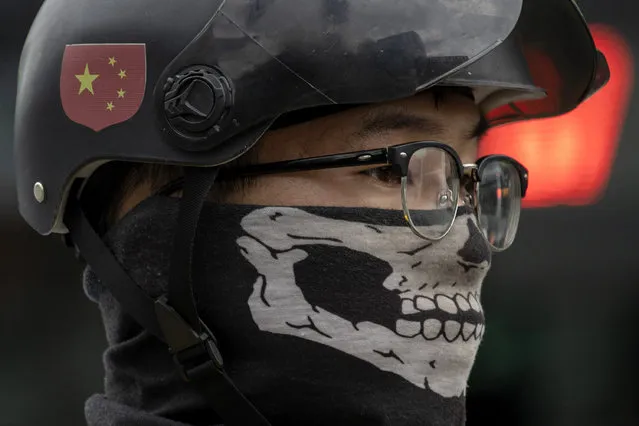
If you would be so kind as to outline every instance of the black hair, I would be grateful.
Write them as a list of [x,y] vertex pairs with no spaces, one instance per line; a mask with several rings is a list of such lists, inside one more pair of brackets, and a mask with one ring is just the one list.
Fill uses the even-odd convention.
[[[183,176],[185,169],[181,166],[159,164],[112,161],[102,166],[95,171],[83,189],[81,198],[83,207],[89,219],[99,234],[104,234],[117,220],[125,202],[137,188],[147,184],[152,194],[159,192],[164,186]],[[238,191],[243,191],[250,185],[254,184],[256,177],[246,177],[239,179],[216,182],[210,195],[212,201],[222,201],[231,193]],[[244,166],[256,162],[258,150],[254,147],[249,153],[227,164],[223,168],[230,168]]]

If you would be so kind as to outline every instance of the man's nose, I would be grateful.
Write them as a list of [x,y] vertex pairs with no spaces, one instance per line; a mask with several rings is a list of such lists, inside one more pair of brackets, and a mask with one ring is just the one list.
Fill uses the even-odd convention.
[[463,185],[460,189],[460,193],[458,199],[458,207],[462,207],[466,206],[469,207],[474,208],[474,195],[469,193],[467,187],[466,189]]

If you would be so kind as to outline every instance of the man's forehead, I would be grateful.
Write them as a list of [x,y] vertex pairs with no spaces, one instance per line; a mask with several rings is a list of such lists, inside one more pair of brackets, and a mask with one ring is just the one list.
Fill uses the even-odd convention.
[[[459,146],[480,138],[488,128],[488,122],[475,104],[471,89],[462,88],[438,88],[423,92],[412,97],[373,105],[342,107],[336,110],[301,111],[289,119],[284,117],[284,125],[270,137],[270,142],[275,143],[274,150],[280,153],[276,159],[305,157],[369,149],[417,140],[435,140],[455,146]],[[284,145],[281,139],[288,140]]]
[[489,127],[487,119],[475,105],[473,99],[458,100],[452,102],[449,97],[437,99],[437,94],[431,94],[429,99],[425,96],[420,96],[403,102],[384,104],[373,106],[354,124],[353,129],[347,137],[347,143],[352,150],[367,149],[367,141],[381,137],[386,137],[394,133],[415,135],[419,139],[446,142],[451,138],[458,141],[473,140],[479,139],[485,134]]

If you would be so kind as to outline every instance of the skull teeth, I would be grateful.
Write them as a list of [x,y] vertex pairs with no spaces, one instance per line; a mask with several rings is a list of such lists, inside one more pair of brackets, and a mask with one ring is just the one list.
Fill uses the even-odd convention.
[[420,334],[422,325],[420,322],[414,321],[408,321],[400,319],[396,321],[396,331],[400,336],[405,337],[414,337]]
[[484,330],[484,326],[483,324],[479,324],[476,329],[475,331],[475,335],[476,339],[481,339],[483,336]]
[[428,311],[436,309],[436,306],[433,300],[429,298],[422,296],[418,296],[415,300],[415,304],[416,306],[419,311]]
[[402,300],[402,314],[407,315],[418,313],[419,313],[419,310],[415,308],[415,302],[411,299],[406,299]]
[[[420,334],[427,340],[432,340],[442,337],[450,343],[460,338],[467,342],[472,338],[478,340],[483,338],[484,325],[475,323],[476,319],[465,320],[463,313],[470,311],[482,313],[477,294],[470,293],[463,295],[458,293],[453,296],[438,294],[432,298],[420,295],[412,299],[403,299],[401,305],[402,314],[411,315],[430,312],[437,310],[441,313],[435,318],[429,318],[422,322],[416,321],[414,317],[409,319],[398,319],[396,323],[396,333],[402,337],[413,338]],[[456,316],[448,319],[440,317],[445,314]],[[432,312],[429,316],[435,316]]]
[[439,309],[451,314],[456,314],[458,310],[456,305],[454,301],[450,297],[443,295],[437,295],[435,300]]
[[419,295],[412,299],[403,299],[401,307],[403,315],[415,314],[421,312],[426,312],[438,309],[453,315],[457,314],[459,311],[464,312],[471,310],[482,313],[482,309],[478,301],[478,296],[471,293],[466,297],[459,293],[454,296],[439,294],[432,298]]
[[423,336],[428,340],[432,340],[438,337],[441,331],[442,324],[441,321],[434,319],[429,319],[423,322]]
[[462,324],[453,320],[449,320],[442,323],[439,319],[430,319],[426,320],[422,323],[415,321],[410,321],[399,319],[396,323],[396,333],[402,337],[413,338],[421,334],[427,340],[434,340],[440,337],[444,337],[447,341],[452,342],[461,337],[465,342],[474,337],[477,341],[483,337],[484,328],[484,324],[475,324],[466,322]]
[[475,295],[474,294],[470,294],[468,298],[469,303],[473,310],[480,312],[481,312],[481,309],[478,301]]
[[445,337],[448,341],[452,341],[456,339],[458,336],[461,329],[461,324],[456,321],[450,321],[450,320],[445,322],[444,327],[444,333]]
[[461,294],[457,294],[455,297],[455,301],[457,305],[462,312],[465,312],[471,309],[471,307],[467,299],[462,296]]
[[466,322],[463,326],[462,329],[462,336],[465,341],[469,340],[471,336],[473,336],[478,325]]

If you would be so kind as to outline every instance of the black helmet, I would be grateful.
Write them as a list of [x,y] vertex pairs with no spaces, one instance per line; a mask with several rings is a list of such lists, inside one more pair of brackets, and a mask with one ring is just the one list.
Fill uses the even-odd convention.
[[323,105],[365,104],[406,97],[438,84],[473,87],[477,101],[494,125],[527,118],[553,116],[570,111],[607,81],[606,60],[598,53],[584,19],[573,0],[481,0],[469,2],[440,0],[404,0],[392,2],[361,0],[206,0],[163,1],[131,0],[125,3],[78,0],[46,0],[29,33],[20,64],[15,130],[15,160],[20,211],[32,227],[42,234],[68,232],[62,218],[73,179],[89,177],[98,166],[112,160],[212,167],[230,161],[248,151],[280,115],[296,110]]
[[[163,0],[99,1],[95,0],[45,0],[26,41],[20,66],[15,131],[15,160],[20,211],[30,225],[42,234],[68,232],[80,252],[127,313],[152,334],[167,342],[184,377],[198,385],[228,426],[269,424],[237,389],[225,372],[214,336],[198,316],[194,303],[189,273],[198,214],[218,167],[245,154],[281,115],[315,107],[360,105],[404,98],[436,85],[471,87],[478,104],[493,125],[531,118],[557,116],[573,109],[607,82],[609,73],[605,58],[597,51],[585,21],[573,0]],[[78,198],[84,184],[101,165],[114,161],[167,164],[188,166],[171,263],[168,297],[150,298],[123,270],[83,214]]]

